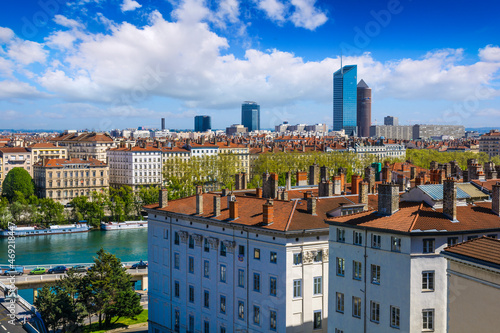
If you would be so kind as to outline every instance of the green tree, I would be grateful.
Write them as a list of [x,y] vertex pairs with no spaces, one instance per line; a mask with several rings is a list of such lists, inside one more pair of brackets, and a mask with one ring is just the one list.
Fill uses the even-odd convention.
[[37,297],[34,301],[34,305],[42,317],[48,330],[55,332],[59,326],[62,318],[61,313],[61,309],[58,308],[58,304],[57,295],[53,291],[51,287],[45,285],[39,293]]
[[64,214],[64,207],[61,203],[57,202],[50,198],[43,198],[39,199],[41,219],[44,224],[48,225],[51,223],[59,224],[63,223],[65,219]]
[[23,194],[25,198],[29,197],[34,194],[34,184],[32,179],[28,172],[24,169],[19,167],[15,167],[8,172],[2,185],[2,193],[11,203],[13,199],[15,192],[18,191]]

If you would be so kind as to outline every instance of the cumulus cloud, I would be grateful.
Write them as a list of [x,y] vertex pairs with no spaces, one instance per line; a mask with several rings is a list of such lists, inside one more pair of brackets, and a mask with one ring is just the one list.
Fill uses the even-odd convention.
[[280,22],[284,22],[285,20],[286,7],[283,3],[278,0],[259,0],[257,3],[258,8],[262,10],[266,13],[267,17],[274,21]]
[[140,8],[143,6],[136,1],[132,0],[124,0],[120,7],[122,12],[131,11],[136,10],[134,9]]
[[318,27],[324,24],[328,19],[325,13],[316,8],[315,5],[316,0],[290,0],[295,9],[290,19],[296,25],[294,26],[305,28],[310,30],[314,30]]
[[44,63],[46,59],[47,53],[44,49],[42,44],[30,41],[17,39],[9,45],[7,53],[10,58],[24,65],[28,65],[37,62]]
[[8,43],[13,37],[14,39],[14,33],[11,29],[3,27],[0,27],[0,43]]
[[180,4],[176,9],[172,11],[172,17],[181,22],[188,24],[195,24],[202,21],[209,17],[211,12],[206,6],[204,0],[183,0]]
[[491,45],[489,45],[484,48],[480,49],[479,55],[481,60],[488,62],[500,62],[500,47]]
[[58,14],[57,16],[56,14],[53,21],[59,25],[69,28],[75,29],[79,29],[84,28],[84,25],[81,23],[77,21]]
[[27,83],[19,81],[11,80],[4,80],[0,82],[0,98],[8,99],[23,98],[35,98],[46,97],[46,94],[42,93],[32,86]]

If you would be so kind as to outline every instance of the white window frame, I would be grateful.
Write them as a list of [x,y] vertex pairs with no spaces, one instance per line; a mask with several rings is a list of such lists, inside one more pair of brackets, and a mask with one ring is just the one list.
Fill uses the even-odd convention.
[[302,279],[296,279],[294,280],[293,281],[293,298],[302,298]]
[[433,292],[435,287],[435,271],[423,271],[422,274],[422,291],[427,292]]

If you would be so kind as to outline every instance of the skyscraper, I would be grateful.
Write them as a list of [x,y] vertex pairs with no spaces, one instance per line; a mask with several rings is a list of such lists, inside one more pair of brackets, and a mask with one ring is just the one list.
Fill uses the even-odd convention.
[[194,131],[197,132],[207,132],[205,131],[211,130],[211,118],[210,116],[206,116],[198,115],[199,116],[195,116],[195,127]]
[[161,129],[162,131],[165,130],[165,118],[161,118]]
[[260,106],[255,102],[249,101],[245,101],[242,105],[241,122],[244,127],[247,127],[249,132],[256,130],[260,130]]
[[357,86],[357,119],[358,133],[359,137],[370,137],[371,115],[371,90],[362,79]]
[[333,80],[334,89],[333,96],[333,131],[339,131],[343,129],[347,135],[357,135],[357,65],[349,65],[343,67],[334,73]]
[[384,125],[391,126],[399,126],[398,117],[387,116],[385,117],[384,118]]

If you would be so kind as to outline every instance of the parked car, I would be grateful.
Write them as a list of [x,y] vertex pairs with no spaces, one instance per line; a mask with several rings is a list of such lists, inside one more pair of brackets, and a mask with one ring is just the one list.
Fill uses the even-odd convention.
[[49,274],[60,273],[66,273],[68,269],[64,266],[56,266],[54,267],[49,269],[48,272]]
[[37,267],[39,268],[36,268],[30,271],[29,275],[42,275],[42,274],[46,273],[46,268],[42,267]]
[[137,263],[132,265],[131,268],[132,269],[144,269],[148,267],[148,263],[141,260],[141,261]]
[[83,265],[76,265],[72,267],[68,270],[75,272],[87,272],[87,268]]
[[2,274],[5,276],[14,276],[18,275],[19,276],[23,275],[23,271],[15,268],[12,268],[5,270],[6,271]]

